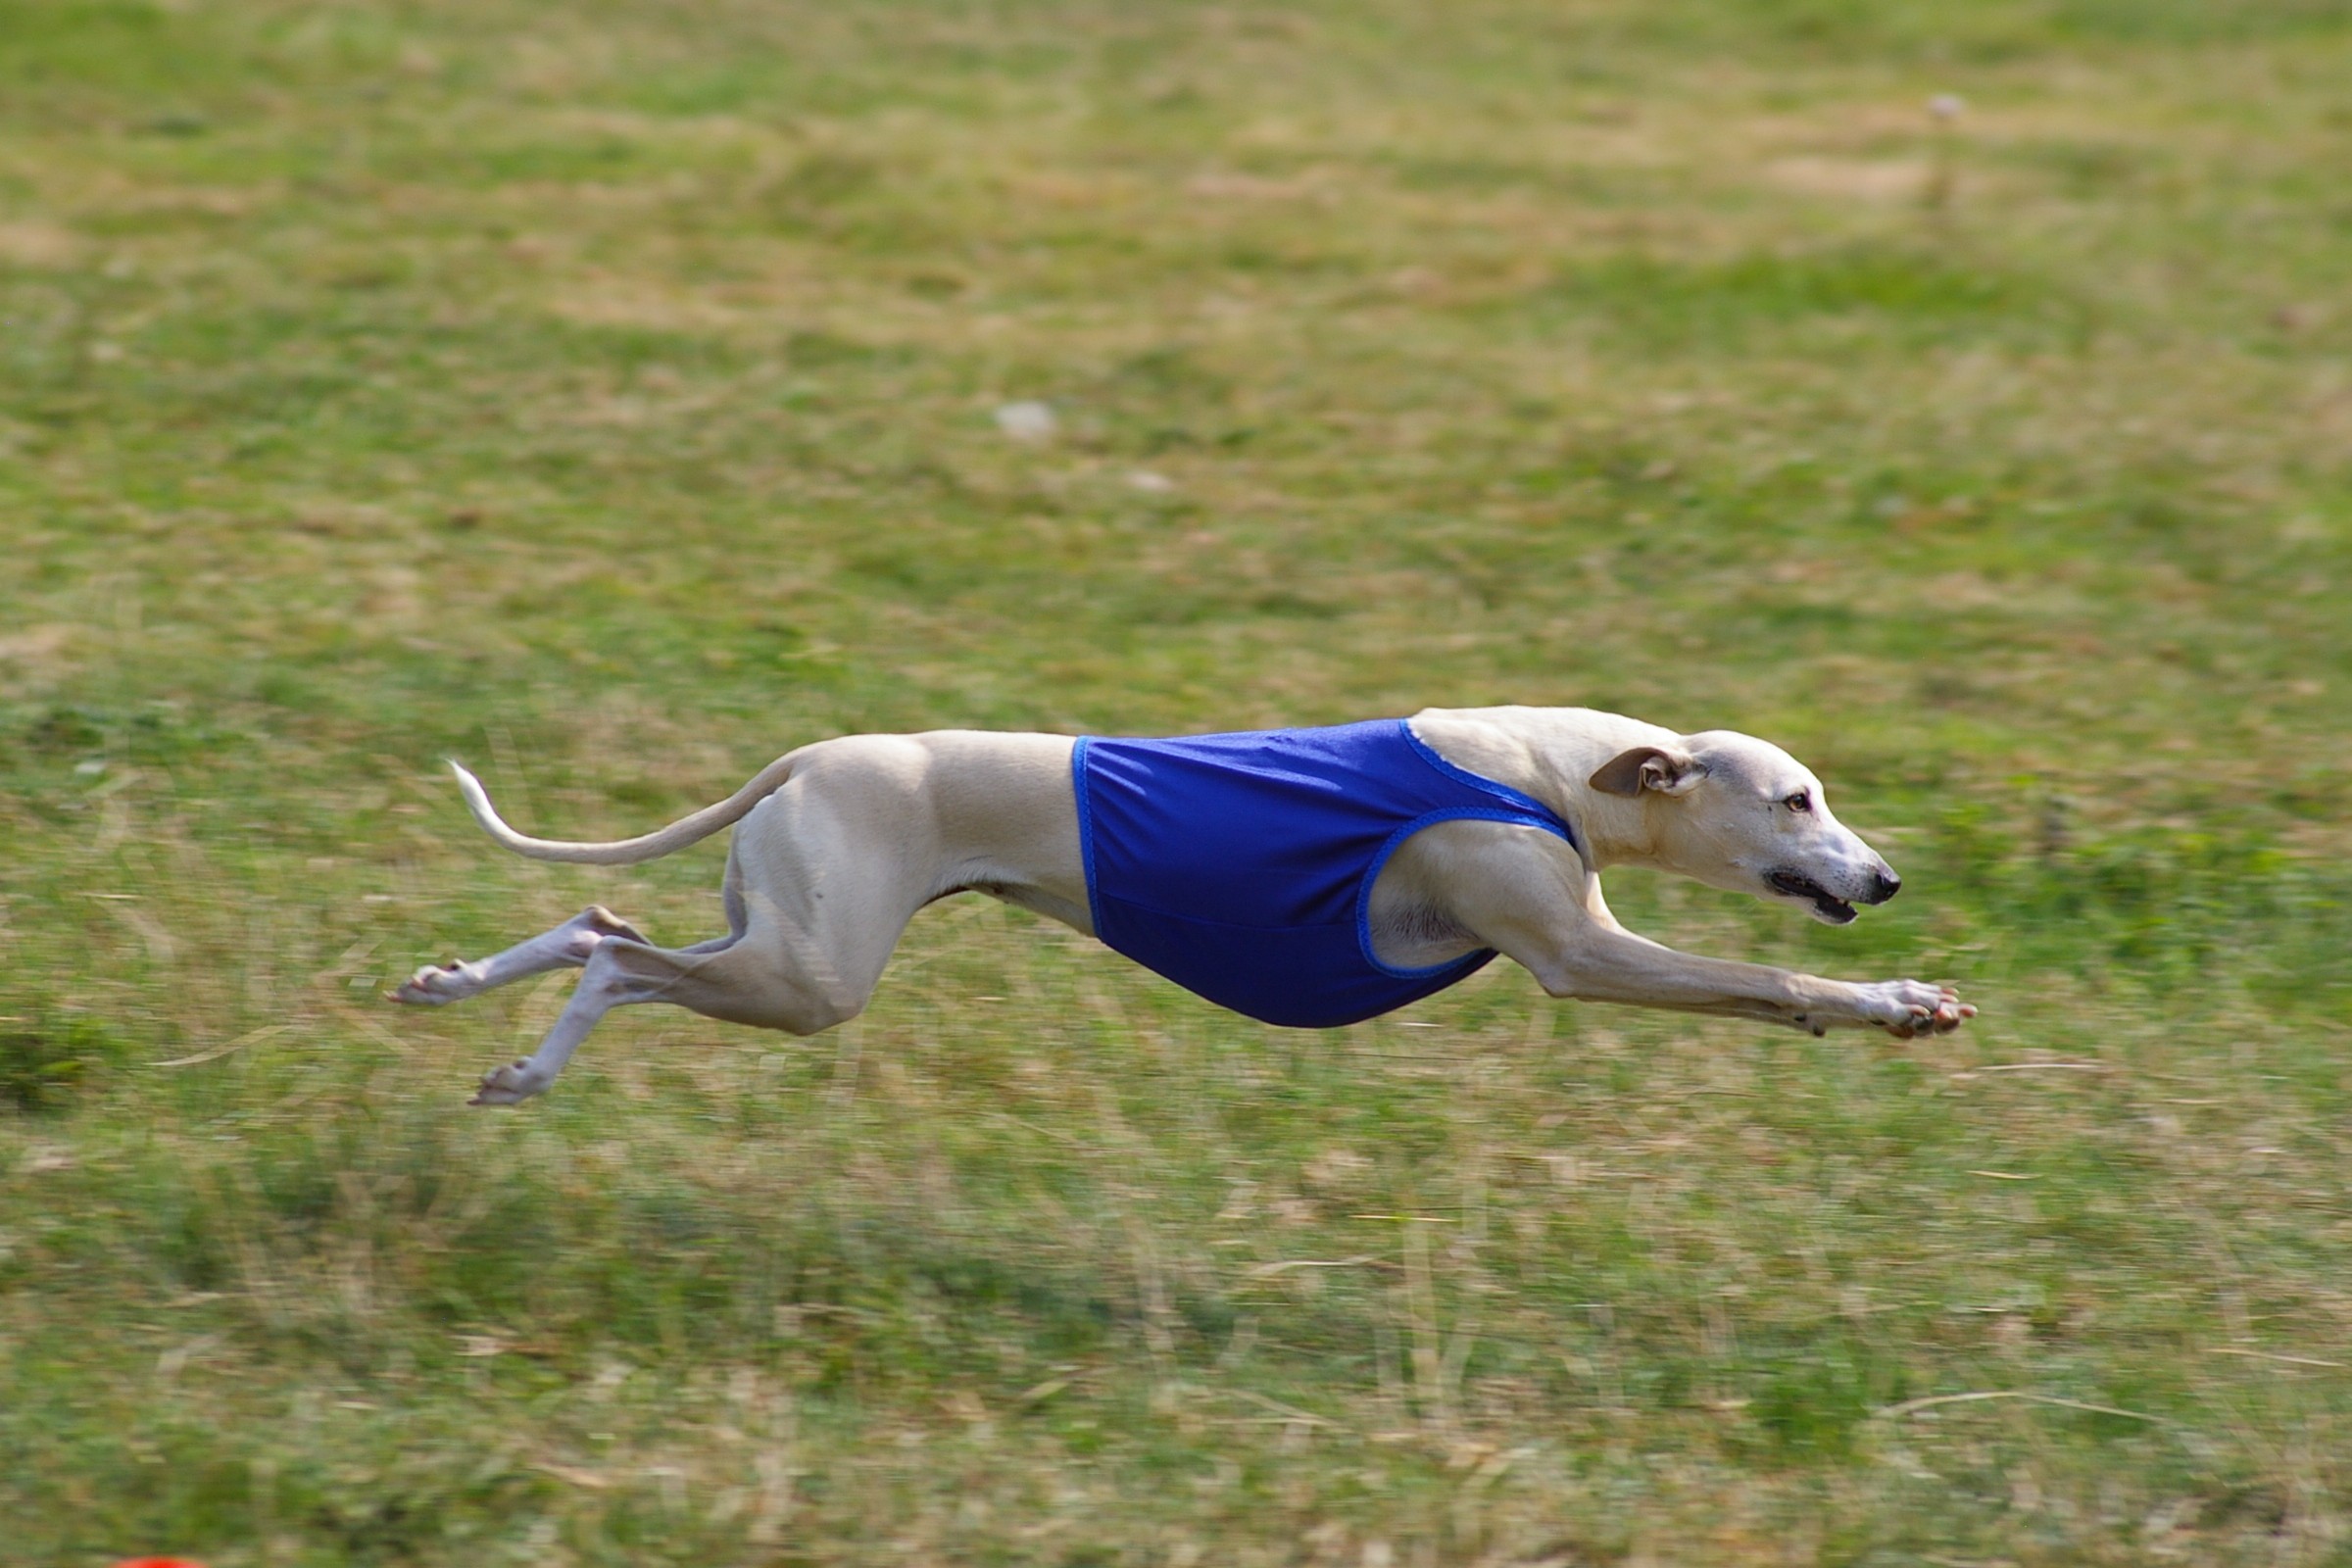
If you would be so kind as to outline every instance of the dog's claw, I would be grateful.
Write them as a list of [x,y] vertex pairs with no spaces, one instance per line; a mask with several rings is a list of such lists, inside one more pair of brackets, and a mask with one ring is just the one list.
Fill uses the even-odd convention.
[[1948,1033],[1960,1027],[1977,1009],[1961,1003],[1952,988],[1902,979],[1864,987],[1856,1021],[1865,1021],[1886,1030],[1892,1037],[1905,1040]]
[[493,1069],[482,1076],[479,1088],[467,1103],[474,1106],[502,1106],[514,1105],[547,1088],[547,1080],[535,1078],[529,1058],[517,1058],[514,1063]]
[[405,1004],[434,1005],[466,999],[480,989],[479,972],[467,972],[475,967],[460,961],[421,967],[390,995],[392,999]]

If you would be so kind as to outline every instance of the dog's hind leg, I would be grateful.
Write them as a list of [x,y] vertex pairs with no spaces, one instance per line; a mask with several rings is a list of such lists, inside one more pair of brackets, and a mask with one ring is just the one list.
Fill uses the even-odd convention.
[[546,1090],[604,1013],[618,1005],[664,1002],[721,1020],[808,1036],[846,1021],[864,1008],[906,923],[922,906],[954,884],[924,797],[920,769],[905,764],[921,760],[904,741],[868,739],[837,745],[738,823],[723,891],[732,934],[696,948],[670,951],[619,933],[601,935],[586,957],[580,985],[535,1053],[486,1073],[472,1104],[512,1104]]
[[[609,939],[598,941],[580,963],[585,973],[557,1021],[532,1055],[484,1073],[477,1091],[467,1103],[478,1105],[514,1104],[546,1089],[605,1012],[617,1005],[660,999],[655,992],[621,974],[610,960]],[[688,957],[642,946],[641,951],[674,958]],[[542,968],[558,967],[563,960],[542,964]]]
[[828,953],[803,933],[764,928],[757,922],[749,933],[684,950],[664,950],[622,939],[603,941],[586,961],[581,981],[560,1016],[532,1054],[489,1071],[469,1104],[511,1105],[546,1090],[605,1013],[617,1006],[657,1002],[678,1004],[710,1017],[807,1036],[834,1026],[860,1012],[879,976],[882,962],[843,964],[845,955]]
[[[602,906],[591,906],[569,921],[489,957],[422,967],[391,995],[392,1000],[416,1004],[435,1005],[465,1000],[499,985],[561,968],[584,966],[600,945],[613,937],[653,946],[636,928]],[[730,929],[728,935],[679,950],[688,956],[715,952],[742,937],[748,924],[738,862],[730,856],[721,895]]]
[[601,943],[615,936],[642,943],[646,940],[635,928],[601,906],[592,906],[566,922],[489,957],[421,967],[391,995],[393,999],[407,1004],[434,1005],[468,999],[484,991],[522,978],[562,968],[584,966]]

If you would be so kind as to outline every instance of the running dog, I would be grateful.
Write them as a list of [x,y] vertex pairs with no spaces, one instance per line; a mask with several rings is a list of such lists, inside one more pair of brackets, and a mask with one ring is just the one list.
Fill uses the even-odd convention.
[[661,948],[600,906],[495,956],[420,968],[393,997],[435,1005],[565,965],[585,970],[569,1003],[534,1054],[486,1073],[471,1104],[510,1105],[545,1091],[607,1009],[660,1001],[731,1022],[813,1035],[860,1012],[912,913],[951,893],[979,892],[1066,923],[1213,1002],[1277,1025],[1329,1028],[1388,1011],[1452,984],[1500,954],[1522,964],[1548,995],[1754,1019],[1812,1031],[1873,1025],[1900,1038],[1953,1031],[1976,1012],[1949,988],[1908,979],[1853,983],[1684,954],[1625,930],[1604,905],[1599,876],[1613,866],[1648,866],[1794,906],[1831,925],[1893,897],[1901,883],[1886,861],[1832,814],[1818,778],[1777,746],[1734,731],[1683,734],[1590,709],[1455,709],[1345,726],[1153,740],[957,731],[831,738],[785,754],[729,798],[646,836],[604,844],[536,840],[507,826],[472,774],[451,763],[474,820],[507,850],[541,860],[612,865],[650,860],[736,825],[721,889],[728,934],[685,949]]

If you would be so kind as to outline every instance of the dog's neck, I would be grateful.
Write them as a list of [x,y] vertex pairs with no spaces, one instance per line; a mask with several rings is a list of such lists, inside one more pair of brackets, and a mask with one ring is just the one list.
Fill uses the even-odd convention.
[[1592,789],[1588,781],[1607,760],[1636,746],[1673,746],[1681,739],[1675,732],[1626,716],[1588,710],[1515,707],[1462,710],[1426,710],[1409,719],[1415,735],[1455,765],[1527,794],[1558,813],[1573,826],[1592,870],[1628,865],[1671,869],[1659,858],[1650,813],[1642,800],[1606,795]]

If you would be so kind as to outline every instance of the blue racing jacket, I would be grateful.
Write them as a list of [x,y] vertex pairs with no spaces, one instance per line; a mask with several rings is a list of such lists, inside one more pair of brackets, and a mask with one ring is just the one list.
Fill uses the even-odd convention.
[[1385,1013],[1454,984],[1494,959],[1492,949],[1429,967],[1392,967],[1375,957],[1368,921],[1371,886],[1390,856],[1412,834],[1439,821],[1472,818],[1537,827],[1577,845],[1572,826],[1532,797],[1453,765],[1418,739],[1402,719],[1336,726],[1163,739],[1079,739],[1072,763],[1088,895],[1097,934],[1109,947],[1211,1002],[1275,1025],[1330,1028]]

